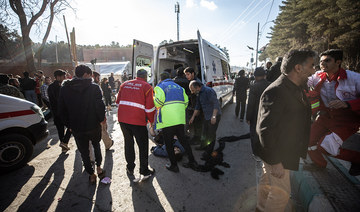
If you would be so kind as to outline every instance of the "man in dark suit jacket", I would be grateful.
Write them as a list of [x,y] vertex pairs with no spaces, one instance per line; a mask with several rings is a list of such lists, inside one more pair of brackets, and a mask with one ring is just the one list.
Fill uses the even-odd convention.
[[284,211],[289,199],[290,193],[290,170],[298,170],[300,157],[306,158],[306,155],[310,132],[311,119],[311,109],[301,85],[307,82],[308,77],[314,73],[314,62],[315,52],[308,50],[293,50],[285,55],[281,69],[282,75],[263,92],[260,101],[258,117],[258,121],[256,129],[259,136],[261,145],[259,155],[263,162],[263,173],[260,179],[258,190],[258,194],[257,211]]
[[236,92],[236,102],[235,113],[236,117],[238,117],[240,109],[241,106],[240,118],[241,123],[243,121],[245,112],[247,95],[247,90],[249,87],[250,83],[249,78],[245,77],[245,72],[244,70],[240,70],[238,74],[239,77],[235,79],[233,94]]
[[255,82],[250,88],[248,101],[246,113],[246,120],[247,122],[250,126],[250,132],[251,144],[252,150],[254,155],[257,156],[259,155],[259,148],[260,142],[258,136],[256,132],[256,127],[258,111],[260,98],[263,92],[270,84],[265,78],[266,78],[266,71],[261,67],[257,67],[254,72]]

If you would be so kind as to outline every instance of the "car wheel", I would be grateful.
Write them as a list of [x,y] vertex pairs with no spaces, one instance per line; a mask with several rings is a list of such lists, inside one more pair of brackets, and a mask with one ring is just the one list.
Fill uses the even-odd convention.
[[17,134],[11,134],[5,135],[0,137],[0,172],[8,172],[19,168],[23,166],[28,162],[31,157],[33,153],[33,145],[29,138],[23,135]]

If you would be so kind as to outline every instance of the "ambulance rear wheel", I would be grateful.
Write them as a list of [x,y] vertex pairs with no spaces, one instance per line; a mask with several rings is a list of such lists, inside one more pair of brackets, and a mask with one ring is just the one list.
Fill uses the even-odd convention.
[[0,137],[0,173],[5,173],[19,168],[25,165],[30,159],[33,153],[33,145],[29,138],[23,135],[19,134],[9,134]]

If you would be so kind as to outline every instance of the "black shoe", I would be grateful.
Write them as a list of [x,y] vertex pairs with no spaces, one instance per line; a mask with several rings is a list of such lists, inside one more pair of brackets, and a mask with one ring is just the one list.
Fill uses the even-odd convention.
[[186,168],[190,168],[194,170],[195,171],[199,171],[199,166],[197,162],[195,161],[190,161],[192,162],[184,163],[183,162],[183,166]]
[[143,180],[148,178],[152,176],[153,174],[154,176],[155,170],[156,169],[150,170],[148,169],[144,174],[143,172],[144,177],[142,178]]
[[349,174],[353,176],[357,176],[360,175],[360,164],[358,163],[351,163],[351,168],[349,170]]
[[170,171],[177,173],[179,172],[179,169],[177,165],[174,165],[166,164],[166,169],[168,169]]

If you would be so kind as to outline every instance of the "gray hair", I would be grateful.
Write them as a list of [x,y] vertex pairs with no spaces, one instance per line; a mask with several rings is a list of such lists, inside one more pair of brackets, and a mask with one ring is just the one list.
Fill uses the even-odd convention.
[[191,87],[197,88],[202,87],[203,84],[195,80],[192,80],[191,82],[190,80],[189,87],[193,86]]

